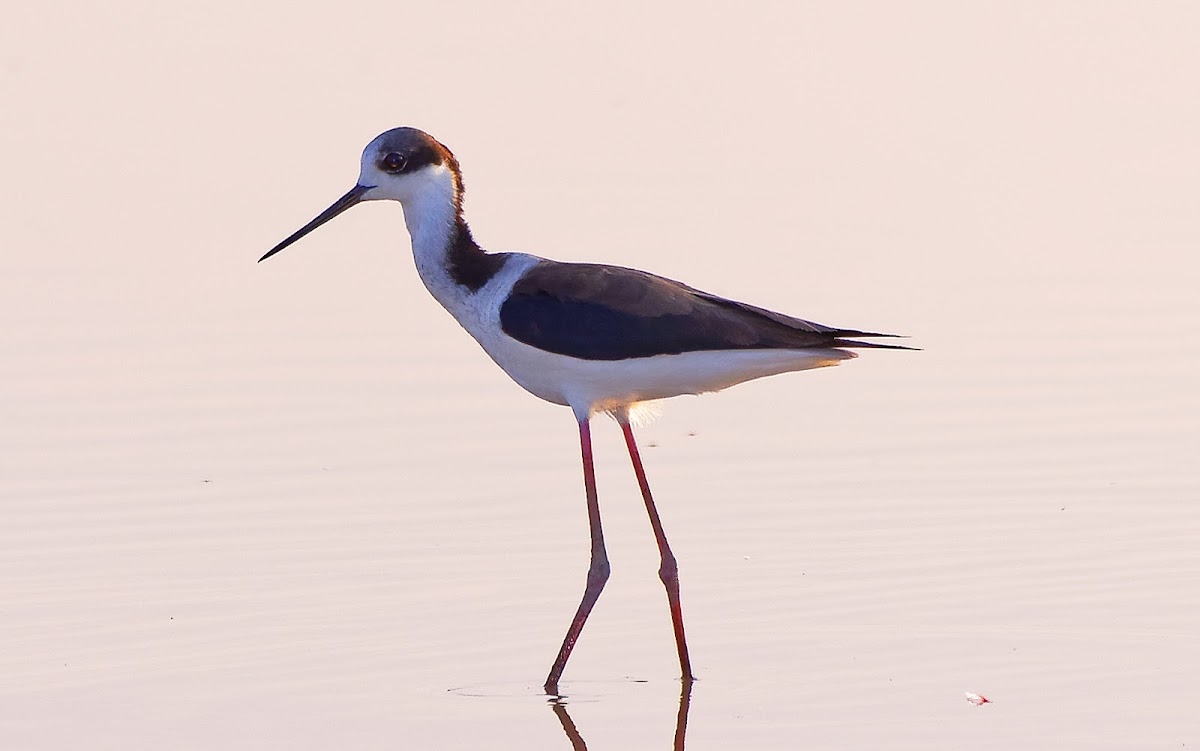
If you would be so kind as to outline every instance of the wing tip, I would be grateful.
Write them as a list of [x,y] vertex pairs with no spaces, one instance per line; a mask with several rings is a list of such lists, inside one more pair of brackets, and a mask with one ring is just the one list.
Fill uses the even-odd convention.
[[835,346],[842,347],[883,349],[909,351],[921,351],[921,348],[899,345],[872,342],[856,341],[860,337],[899,339],[908,337],[901,335],[873,332],[866,332],[854,330],[838,330],[831,333],[836,337],[831,343]]

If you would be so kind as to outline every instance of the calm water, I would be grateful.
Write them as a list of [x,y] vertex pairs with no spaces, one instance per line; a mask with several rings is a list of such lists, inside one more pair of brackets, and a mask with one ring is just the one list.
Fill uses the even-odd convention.
[[[669,749],[677,742],[680,688],[656,552],[616,426],[596,420],[599,489],[614,573],[564,676],[565,705],[551,705],[538,689],[580,595],[587,564],[587,528],[572,418],[512,385],[418,284],[398,205],[360,207],[263,266],[253,260],[351,186],[362,144],[393,124],[423,126],[455,149],[466,170],[468,218],[485,247],[639,266],[720,293],[820,321],[910,334],[921,353],[872,352],[838,369],[770,378],[712,397],[676,399],[640,434],[651,482],[679,561],[696,682],[688,709],[686,748],[1150,749],[1200,745],[1200,560],[1199,227],[1200,16],[1192,5],[964,7],[934,3],[705,13],[683,4],[652,11],[611,5],[596,13],[466,5],[171,9],[134,3],[101,8],[12,8],[0,33],[0,94],[8,104],[3,151],[0,439],[0,746],[6,749],[221,748]],[[964,690],[992,699],[973,708]]]

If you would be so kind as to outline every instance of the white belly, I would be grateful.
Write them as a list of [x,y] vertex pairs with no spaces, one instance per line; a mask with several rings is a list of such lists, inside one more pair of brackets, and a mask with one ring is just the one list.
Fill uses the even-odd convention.
[[815,350],[724,350],[695,352],[620,360],[591,361],[546,352],[504,336],[497,341],[481,342],[488,353],[517,383],[535,395],[553,403],[571,406],[578,412],[608,411],[642,402],[682,395],[717,391],[745,381],[786,372],[836,365],[842,360],[856,357],[852,352],[832,348]]

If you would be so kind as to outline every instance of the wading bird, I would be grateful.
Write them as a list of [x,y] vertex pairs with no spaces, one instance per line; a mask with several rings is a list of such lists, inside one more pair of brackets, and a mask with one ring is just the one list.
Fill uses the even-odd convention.
[[590,416],[608,412],[621,427],[661,556],[659,575],[666,589],[684,685],[693,680],[681,611],[677,566],[653,501],[630,422],[630,411],[638,404],[674,396],[717,391],[745,381],[781,373],[835,365],[854,356],[852,348],[907,349],[856,340],[890,335],[827,326],[726,299],[644,271],[608,265],[558,262],[522,253],[487,253],[475,242],[462,213],[463,185],[459,162],[445,146],[423,131],[402,126],[379,135],[363,151],[357,184],[325,211],[262,256],[263,261],[356,204],[371,200],[393,200],[401,203],[418,272],[429,292],[519,385],[544,400],[571,408],[578,423],[592,554],[584,594],[543,687],[556,694],[563,669],[610,572],[597,499],[590,432]]

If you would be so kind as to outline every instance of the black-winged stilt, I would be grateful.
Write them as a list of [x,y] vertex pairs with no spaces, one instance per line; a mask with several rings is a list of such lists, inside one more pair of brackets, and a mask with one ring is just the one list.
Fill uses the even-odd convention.
[[379,135],[364,150],[357,184],[324,212],[262,256],[263,261],[359,202],[391,199],[401,202],[419,275],[431,294],[517,383],[536,396],[573,409],[580,436],[592,553],[584,595],[544,685],[547,692],[555,694],[565,665],[609,574],[595,483],[589,420],[594,413],[609,412],[621,427],[661,556],[660,577],[666,589],[684,685],[693,680],[681,612],[677,567],[652,498],[630,423],[630,409],[641,403],[679,395],[709,392],[768,375],[834,365],[855,356],[850,348],[908,349],[854,340],[889,335],[825,326],[716,296],[643,271],[608,265],[558,262],[520,253],[487,253],[476,244],[462,214],[463,183],[458,161],[443,144],[416,128],[397,128]]

